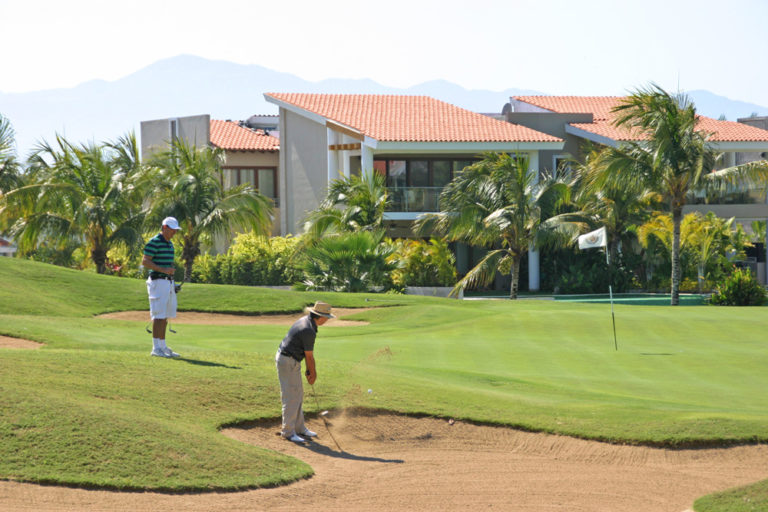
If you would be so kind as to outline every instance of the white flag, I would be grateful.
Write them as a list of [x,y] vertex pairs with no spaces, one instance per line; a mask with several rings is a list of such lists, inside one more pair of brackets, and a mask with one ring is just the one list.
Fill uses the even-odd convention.
[[579,249],[585,249],[599,247],[607,247],[607,242],[606,227],[601,228],[578,237],[578,241]]

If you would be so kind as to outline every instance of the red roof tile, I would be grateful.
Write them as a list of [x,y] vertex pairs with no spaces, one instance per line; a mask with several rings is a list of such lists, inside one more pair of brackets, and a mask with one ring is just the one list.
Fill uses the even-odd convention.
[[260,131],[255,131],[241,126],[237,123],[229,121],[215,120],[210,120],[210,135],[211,143],[216,146],[223,149],[233,151],[279,151],[279,139],[266,134]]
[[[637,131],[633,132],[623,127],[618,128],[613,125],[614,114],[610,112],[624,97],[538,96],[516,96],[515,99],[558,113],[594,113],[594,123],[571,123],[575,127],[616,141],[644,140],[645,136]],[[703,116],[698,116],[697,128],[710,134],[709,140],[715,142],[768,142],[768,131],[752,126],[737,122],[717,120]]]
[[400,142],[562,142],[559,138],[522,126],[493,119],[426,96],[275,93],[268,93],[266,96],[317,114],[327,119],[343,124],[379,141]]

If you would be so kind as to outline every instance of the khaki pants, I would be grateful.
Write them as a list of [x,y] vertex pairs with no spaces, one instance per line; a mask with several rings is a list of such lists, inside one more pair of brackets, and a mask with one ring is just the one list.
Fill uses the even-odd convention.
[[290,437],[295,434],[302,434],[306,429],[303,412],[303,387],[301,371],[301,363],[291,357],[282,355],[278,351],[276,355],[276,366],[281,390],[282,412],[282,435],[285,437]]

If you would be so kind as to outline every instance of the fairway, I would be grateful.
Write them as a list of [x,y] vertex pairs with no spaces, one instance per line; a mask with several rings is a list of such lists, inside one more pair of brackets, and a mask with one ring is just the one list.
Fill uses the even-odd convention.
[[[678,449],[746,445],[768,440],[768,408],[765,341],[768,308],[683,307],[615,305],[618,351],[614,347],[609,305],[550,301],[462,301],[416,297],[305,293],[191,284],[180,297],[181,308],[201,312],[219,311],[248,317],[295,313],[319,299],[340,307],[359,309],[344,316],[348,324],[321,328],[316,347],[319,377],[316,386],[321,409],[387,411],[472,424],[509,428],[665,451],[667,457],[699,452]],[[287,325],[177,323],[168,343],[184,357],[177,361],[150,358],[145,320],[102,318],[99,314],[143,310],[146,300],[143,282],[87,274],[28,262],[0,260],[0,276],[6,285],[0,299],[0,335],[45,343],[39,350],[0,349],[0,414],[0,479],[115,490],[145,490],[157,492],[246,490],[285,484],[308,477],[319,478],[322,464],[266,443],[236,441],[219,433],[223,427],[272,421],[280,415],[273,356]],[[361,456],[386,459],[374,440],[355,446],[355,433],[338,429],[342,447]],[[766,474],[739,477],[712,490],[768,478]],[[4,493],[23,484],[3,484]],[[316,411],[315,402],[305,402],[308,411]],[[438,441],[437,429],[428,432]]]

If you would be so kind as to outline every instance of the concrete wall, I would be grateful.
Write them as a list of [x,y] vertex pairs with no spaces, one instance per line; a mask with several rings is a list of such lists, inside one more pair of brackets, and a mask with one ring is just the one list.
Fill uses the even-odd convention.
[[184,140],[187,145],[204,147],[210,143],[210,115],[205,115],[192,116],[145,121],[140,123],[141,158],[146,159],[157,152],[166,150],[168,143],[172,140],[171,122],[176,120],[176,134],[178,138]]
[[308,211],[315,210],[326,195],[328,183],[327,173],[328,161],[328,149],[327,130],[325,126],[280,108],[280,132],[281,136],[279,189],[281,224],[281,235],[302,233],[302,225]]
[[565,143],[563,150],[539,151],[539,170],[552,170],[554,156],[568,156],[581,160],[581,145],[585,140],[567,133],[564,126],[568,123],[593,123],[593,116],[590,112],[585,114],[573,113],[562,114],[558,113],[524,112],[507,112],[506,121],[521,125],[563,139]]

